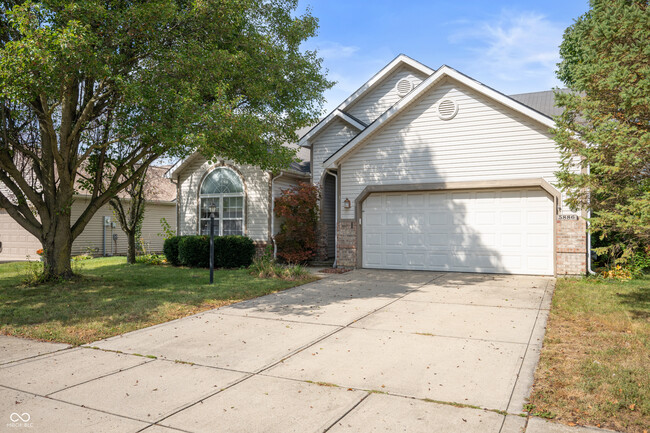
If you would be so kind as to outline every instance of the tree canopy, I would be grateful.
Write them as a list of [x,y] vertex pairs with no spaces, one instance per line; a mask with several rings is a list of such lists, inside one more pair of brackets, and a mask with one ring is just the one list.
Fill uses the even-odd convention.
[[591,9],[566,30],[560,49],[561,59],[557,75],[573,92],[556,94],[556,102],[566,110],[556,120],[555,138],[563,155],[562,168],[558,174],[560,185],[567,191],[569,204],[575,207],[592,210],[591,225],[614,255],[625,260],[638,248],[650,246],[650,17],[647,1],[629,0],[591,0]]
[[[41,240],[45,253],[45,276],[71,275],[69,261],[71,242],[83,231],[93,214],[119,192],[130,185],[155,159],[182,157],[197,149],[209,158],[217,156],[270,169],[286,166],[294,156],[294,152],[281,144],[296,140],[295,131],[313,121],[320,113],[324,90],[332,85],[321,72],[321,61],[315,52],[300,50],[301,43],[316,33],[317,21],[309,12],[295,17],[297,0],[95,1],[3,1],[0,13],[0,181],[7,187],[0,192],[0,203],[16,221]],[[72,221],[69,209],[77,193],[87,194],[92,198],[79,217]]]

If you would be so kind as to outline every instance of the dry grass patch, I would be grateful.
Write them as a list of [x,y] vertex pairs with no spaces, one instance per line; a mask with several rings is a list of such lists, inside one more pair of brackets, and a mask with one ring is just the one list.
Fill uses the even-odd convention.
[[626,282],[621,282],[593,279],[576,280],[572,279],[560,279],[557,284],[540,361],[535,376],[535,382],[530,400],[532,413],[545,414],[568,424],[589,425],[634,433],[647,433],[650,425],[650,276]]

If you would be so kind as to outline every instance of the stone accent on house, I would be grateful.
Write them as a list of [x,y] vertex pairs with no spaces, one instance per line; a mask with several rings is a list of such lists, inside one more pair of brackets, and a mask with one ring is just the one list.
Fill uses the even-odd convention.
[[353,268],[357,266],[357,223],[353,220],[342,220],[338,223],[338,227],[337,236],[338,234],[337,246],[338,250],[337,254],[337,267],[348,268]]
[[268,245],[272,245],[273,244],[269,242],[259,241],[255,242],[254,240],[255,254],[255,258],[259,258],[263,256]]
[[327,251],[328,251],[328,224],[321,222],[318,225],[318,229],[317,238],[318,246],[316,252],[315,259],[319,261],[325,261],[329,259]]
[[580,217],[578,220],[557,220],[556,225],[557,270],[556,271],[557,275],[584,275],[586,272],[586,261],[587,257],[586,244],[586,221]]

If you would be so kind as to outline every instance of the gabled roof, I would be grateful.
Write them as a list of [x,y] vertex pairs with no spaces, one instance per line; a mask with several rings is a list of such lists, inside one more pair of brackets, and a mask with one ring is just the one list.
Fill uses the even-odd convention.
[[508,95],[513,99],[538,111],[550,117],[562,115],[563,107],[558,107],[555,102],[555,92],[566,93],[570,93],[570,89],[562,89],[550,90],[527,93]]
[[475,91],[510,108],[523,115],[551,128],[555,126],[554,121],[550,117],[527,106],[467,76],[448,66],[444,65],[425,80],[411,92],[387,110],[365,129],[324,161],[325,168],[331,168],[346,155],[356,148],[408,107],[422,95],[446,77],[453,79],[465,85]]
[[346,112],[345,108],[351,105],[378,85],[387,77],[400,67],[404,66],[408,66],[428,76],[432,74],[434,70],[419,62],[403,54],[400,54],[381,70],[372,77],[344,101],[326,117],[322,120],[297,143],[301,146],[309,147],[309,139],[316,135],[338,117],[361,131],[367,127],[368,125]]
[[403,54],[399,54],[397,57],[372,77],[336,108],[342,111],[373,88],[400,67],[406,65],[429,76],[436,71],[423,64]]
[[310,147],[309,140],[325,128],[335,120],[339,118],[359,130],[365,129],[368,125],[351,115],[337,108],[312,128],[309,132],[302,136],[298,143],[299,146]]

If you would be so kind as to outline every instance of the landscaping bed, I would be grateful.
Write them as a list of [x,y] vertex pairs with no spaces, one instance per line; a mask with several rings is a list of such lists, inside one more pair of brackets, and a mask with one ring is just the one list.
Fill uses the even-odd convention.
[[619,281],[596,279],[558,279],[540,361],[536,372],[534,385],[528,408],[533,414],[553,418],[571,425],[588,425],[635,433],[647,433],[650,428],[650,277],[646,277],[629,281]]
[[40,263],[21,262],[0,264],[0,333],[10,335],[79,345],[153,325],[233,303],[279,291],[319,279],[312,276],[296,281],[290,281],[274,278],[256,278],[247,269],[215,270],[213,285],[208,284],[210,272],[206,269],[175,267],[167,265],[127,265],[124,256],[80,261],[75,267],[80,276],[72,281],[31,286],[22,283],[26,278]]

